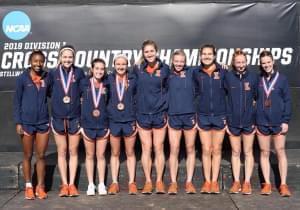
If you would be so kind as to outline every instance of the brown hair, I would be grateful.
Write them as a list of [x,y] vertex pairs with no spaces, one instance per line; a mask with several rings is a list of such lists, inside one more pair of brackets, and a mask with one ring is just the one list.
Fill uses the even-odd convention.
[[104,66],[104,76],[105,78],[107,74],[106,65],[106,64],[104,60],[100,58],[97,58],[93,59],[91,63],[91,67],[89,71],[89,76],[92,77],[93,75],[92,69],[94,68],[96,63],[102,63]]
[[200,49],[200,54],[202,54],[203,50],[203,49],[208,48],[212,49],[213,50],[213,54],[215,57],[217,53],[216,48],[213,44],[205,44],[201,46]]
[[[261,74],[264,75],[265,73],[265,72],[262,67],[261,64],[261,59],[264,57],[270,57],[274,62],[274,60],[273,56],[271,52],[267,50],[264,50],[260,53],[259,58],[260,62],[260,66]],[[275,65],[273,67],[275,70]]]
[[151,40],[145,40],[142,44],[142,48],[141,46],[142,51],[142,55],[137,62],[138,65],[144,62],[145,61],[144,54],[144,50],[146,46],[151,45],[155,48],[156,51],[158,51],[158,47],[155,41]]

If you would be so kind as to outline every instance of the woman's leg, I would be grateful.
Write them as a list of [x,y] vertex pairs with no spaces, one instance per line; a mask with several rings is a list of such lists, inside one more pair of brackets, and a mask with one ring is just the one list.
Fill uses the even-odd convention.
[[253,148],[254,138],[254,134],[252,134],[246,135],[248,134],[244,134],[242,135],[243,141],[243,147],[245,159],[245,181],[246,183],[250,183],[250,181],[252,174],[254,165]]
[[118,183],[118,176],[120,163],[119,159],[120,153],[120,143],[121,139],[120,137],[116,137],[112,135],[110,135],[110,142],[111,150],[110,165],[111,169],[112,181],[114,183]]
[[69,184],[72,185],[74,184],[76,176],[76,174],[78,166],[78,147],[80,140],[80,135],[76,135],[78,134],[74,135],[69,135],[68,141],[69,145],[69,153],[70,157],[69,162]]
[[234,180],[234,182],[240,182],[240,167],[241,163],[240,162],[241,144],[241,136],[235,136],[231,135],[229,136],[231,147],[231,157],[232,169]]
[[67,162],[66,157],[67,147],[67,143],[66,136],[64,135],[55,134],[54,137],[56,143],[58,156],[58,166],[61,178],[61,181],[63,185],[67,185],[68,184],[67,177]]
[[126,137],[125,138],[125,148],[127,160],[127,166],[129,179],[129,183],[133,183],[135,180],[136,161],[135,150],[136,134],[135,132],[132,136]]
[[151,158],[152,149],[152,130],[147,130],[142,128],[138,128],[138,131],[141,143],[142,149],[142,155],[141,159],[144,173],[146,181],[147,182],[149,183],[152,182],[151,178],[152,156]]
[[157,129],[155,127],[153,130],[153,142],[155,154],[155,163],[157,176],[156,178],[156,182],[161,182],[163,179],[163,174],[165,163],[164,147],[164,143],[166,132],[166,125],[165,127]]
[[205,181],[210,183],[211,181],[211,169],[212,161],[211,163],[212,149],[212,133],[211,131],[201,130],[203,129],[199,130],[199,134],[202,147],[202,159],[203,169]]
[[169,127],[168,130],[169,141],[170,147],[169,165],[170,171],[171,182],[175,183],[176,181],[177,183],[178,162],[178,158],[180,147],[180,141],[182,133],[182,131],[181,130],[177,130]]
[[285,185],[286,184],[287,172],[288,167],[287,158],[286,154],[285,147],[286,136],[281,134],[279,135],[273,136],[274,141],[274,145],[276,152],[278,160],[278,163],[280,175],[281,181],[281,185]]
[[94,184],[94,166],[95,148],[95,142],[86,138],[84,138],[85,151],[86,157],[85,159],[86,171],[89,184]]
[[45,173],[46,169],[45,159],[45,155],[48,145],[49,137],[49,133],[37,133],[36,136],[36,140],[35,144],[36,148],[36,165],[37,175],[38,185],[40,186],[44,186]]
[[212,182],[217,182],[219,174],[221,161],[222,151],[222,147],[225,131],[225,129],[221,130],[212,130]]
[[258,135],[258,140],[260,148],[260,163],[264,179],[264,180],[266,184],[270,184],[270,163],[269,159],[270,153],[271,136]]
[[184,131],[185,141],[186,152],[187,156],[186,163],[187,177],[186,182],[192,182],[195,166],[195,145],[195,139],[197,131],[194,127],[193,129],[187,130]]

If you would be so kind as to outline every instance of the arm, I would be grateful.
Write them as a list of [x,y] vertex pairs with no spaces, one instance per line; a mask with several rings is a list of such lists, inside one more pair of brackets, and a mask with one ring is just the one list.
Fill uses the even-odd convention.
[[23,134],[21,124],[22,123],[21,118],[21,110],[22,102],[23,90],[23,86],[21,78],[22,77],[18,77],[16,83],[16,88],[14,97],[13,102],[13,118],[16,125],[16,132],[19,134]]

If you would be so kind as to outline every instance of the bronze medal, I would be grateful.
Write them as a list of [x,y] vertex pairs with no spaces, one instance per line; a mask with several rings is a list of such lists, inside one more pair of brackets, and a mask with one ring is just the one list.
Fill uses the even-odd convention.
[[64,96],[63,99],[63,103],[68,104],[72,101],[71,100],[69,96]]
[[265,107],[270,107],[271,105],[271,99],[266,99],[264,102]]
[[92,113],[93,116],[95,117],[99,117],[100,115],[100,111],[98,109],[94,109]]
[[121,111],[124,110],[125,106],[124,104],[120,102],[119,104],[118,102],[117,109]]

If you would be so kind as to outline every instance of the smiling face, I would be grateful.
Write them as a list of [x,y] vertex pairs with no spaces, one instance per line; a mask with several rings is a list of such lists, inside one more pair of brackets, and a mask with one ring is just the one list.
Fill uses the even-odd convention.
[[154,63],[156,61],[156,57],[157,51],[154,45],[148,44],[150,45],[145,45],[145,47],[143,49],[143,56],[145,60],[149,63]]
[[203,65],[208,66],[212,65],[214,63],[215,59],[214,50],[213,48],[206,47],[202,49],[200,56],[200,60]]
[[73,65],[74,61],[74,55],[72,51],[71,50],[67,50],[67,49],[63,51],[62,51],[60,55],[60,61],[63,67],[67,69],[68,69]]
[[105,65],[101,62],[96,62],[95,64],[94,62],[94,66],[91,69],[92,74],[94,78],[98,80],[102,79],[105,74]]
[[182,71],[185,65],[185,56],[178,54],[179,55],[175,55],[173,58],[173,63],[172,61],[174,68],[174,69],[177,73],[178,72]]
[[247,61],[245,56],[243,55],[238,55],[234,57],[233,65],[238,72],[242,72],[245,71],[247,65]]
[[114,62],[116,73],[121,76],[124,76],[126,74],[127,70],[128,63],[127,59],[123,57],[118,57],[120,58],[117,58]]
[[272,57],[268,56],[264,56],[260,58],[260,64],[262,68],[265,72],[269,74],[272,73],[274,66],[274,59],[273,61]]
[[37,72],[41,71],[44,65],[45,59],[42,55],[39,54],[35,54],[31,57],[30,61],[31,69],[36,72]]

